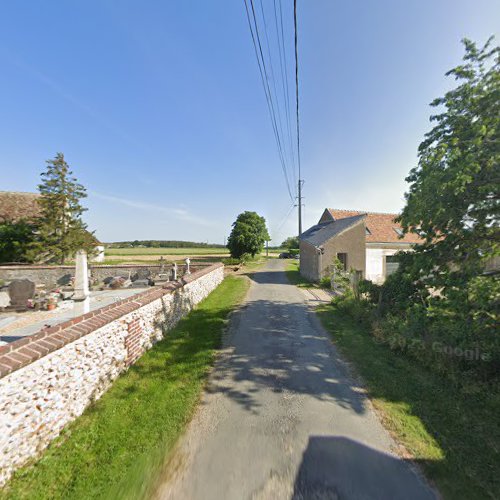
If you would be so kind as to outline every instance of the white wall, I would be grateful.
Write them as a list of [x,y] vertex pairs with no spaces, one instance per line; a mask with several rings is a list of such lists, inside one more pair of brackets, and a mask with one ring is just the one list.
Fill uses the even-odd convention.
[[385,279],[385,265],[384,267],[385,256],[395,255],[400,249],[386,248],[366,248],[366,279],[373,281],[375,283],[382,283]]

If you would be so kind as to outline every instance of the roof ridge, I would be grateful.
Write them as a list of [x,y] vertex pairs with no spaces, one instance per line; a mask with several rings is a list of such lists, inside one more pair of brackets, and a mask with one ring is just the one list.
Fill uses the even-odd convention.
[[400,214],[396,212],[381,212],[367,211],[352,209],[346,209],[328,208],[329,211],[350,212],[355,212],[359,214],[365,214],[386,215],[393,215],[397,216]]
[[24,194],[40,196],[40,193],[34,192],[16,191],[8,191],[0,190],[0,193],[13,194]]

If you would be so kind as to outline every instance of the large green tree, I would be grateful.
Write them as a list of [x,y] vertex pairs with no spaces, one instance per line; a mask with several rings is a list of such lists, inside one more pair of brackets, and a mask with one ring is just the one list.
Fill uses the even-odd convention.
[[41,210],[41,215],[38,222],[38,238],[41,252],[39,256],[42,260],[53,261],[63,264],[67,258],[71,258],[77,250],[83,249],[90,253],[93,252],[96,242],[94,236],[87,231],[87,226],[82,220],[82,215],[85,210],[80,201],[86,197],[86,190],[77,180],[74,176],[62,153],[58,153],[54,159],[47,161],[47,170],[41,174],[42,182],[38,187],[41,194],[40,202]]
[[430,104],[440,111],[430,118],[435,124],[419,147],[419,163],[407,177],[410,187],[400,221],[405,231],[416,232],[422,239],[422,244],[417,247],[412,261],[420,276],[435,286],[448,287],[464,286],[473,277],[481,273],[485,263],[499,253],[500,189],[500,47],[493,47],[491,39],[480,49],[472,41],[464,40],[465,52],[463,63],[447,73],[458,82],[457,86]]
[[270,239],[266,224],[265,218],[260,216],[255,212],[245,211],[239,215],[233,224],[231,233],[228,239],[227,247],[230,251],[232,257],[239,258],[246,253],[254,256],[263,250],[265,242]]

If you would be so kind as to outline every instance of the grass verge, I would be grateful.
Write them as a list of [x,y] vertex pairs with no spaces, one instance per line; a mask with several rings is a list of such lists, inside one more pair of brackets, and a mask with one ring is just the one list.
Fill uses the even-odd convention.
[[146,354],[126,373],[116,380],[108,392],[65,430],[50,446],[39,461],[18,471],[4,490],[0,491],[0,498],[60,499],[125,498],[135,499],[148,496],[166,457],[193,414],[203,385],[214,358],[214,350],[219,346],[228,315],[243,300],[250,282],[242,277],[228,276],[224,282]]
[[317,312],[324,325],[331,333],[334,341],[346,358],[352,362],[362,377],[375,407],[379,410],[385,425],[407,449],[417,463],[421,464],[426,474],[436,485],[446,499],[473,499],[500,498],[500,432],[499,428],[500,398],[496,395],[467,395],[459,392],[441,377],[427,370],[411,359],[395,353],[384,345],[377,344],[365,324],[360,323],[333,303],[318,307]]
[[309,281],[303,277],[301,275],[299,271],[299,262],[296,260],[290,260],[292,261],[287,261],[285,270],[288,279],[290,283],[299,287],[304,288],[317,288],[317,285],[314,283]]

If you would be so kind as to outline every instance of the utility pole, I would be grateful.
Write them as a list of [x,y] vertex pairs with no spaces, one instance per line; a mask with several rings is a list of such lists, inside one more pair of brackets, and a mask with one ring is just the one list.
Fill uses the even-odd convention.
[[302,233],[302,186],[304,182],[304,181],[299,179],[298,182],[298,224],[299,233],[298,235],[300,240],[300,236]]

